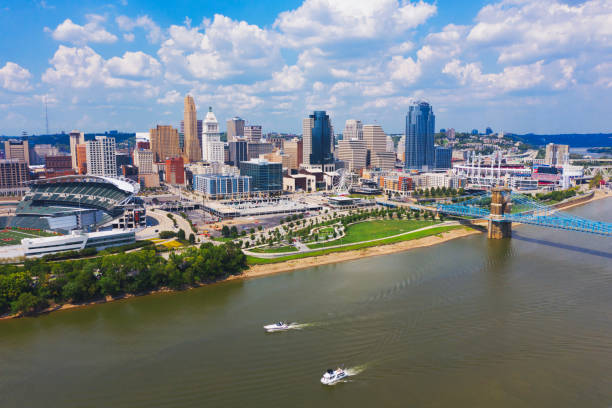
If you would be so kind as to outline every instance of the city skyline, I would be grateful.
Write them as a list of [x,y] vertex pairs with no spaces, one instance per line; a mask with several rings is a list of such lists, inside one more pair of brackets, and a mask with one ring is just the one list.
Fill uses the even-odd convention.
[[10,2],[0,1],[0,22],[3,26],[0,57],[0,134],[45,133],[45,101],[48,108],[50,133],[77,128],[86,132],[114,129],[143,132],[160,124],[179,125],[184,95],[191,94],[200,113],[213,106],[221,123],[237,115],[267,131],[300,133],[302,117],[315,110],[325,110],[336,125],[352,118],[381,125],[389,133],[401,133],[410,101],[423,99],[435,106],[439,128],[480,129],[491,126],[494,131],[547,133],[604,132],[611,130],[608,122],[612,68],[606,22],[612,17],[612,7],[605,1],[592,0],[577,4],[554,1],[524,2],[473,2],[457,5],[449,1],[425,2],[360,2],[299,1],[241,5],[204,2],[195,8],[184,0],[168,11],[162,4],[120,0],[101,4],[91,1],[74,3],[50,0],[19,8]]

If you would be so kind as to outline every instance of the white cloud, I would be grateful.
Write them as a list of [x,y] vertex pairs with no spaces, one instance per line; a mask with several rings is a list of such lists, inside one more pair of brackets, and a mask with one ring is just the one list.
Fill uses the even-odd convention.
[[161,65],[156,59],[140,51],[136,52],[126,52],[121,58],[117,57],[111,58],[106,64],[111,74],[119,76],[144,77],[152,77],[160,75],[161,71]]
[[124,40],[128,42],[133,42],[135,38],[135,35],[132,33],[124,33],[123,36]]
[[303,74],[299,67],[295,66],[296,65],[290,67],[285,65],[282,71],[278,72],[272,74],[272,85],[270,89],[272,91],[281,91],[285,92],[298,90],[302,88],[305,82],[305,79]]
[[147,40],[151,43],[160,43],[163,39],[163,34],[161,28],[147,15],[138,16],[136,19],[132,19],[124,15],[116,17],[116,22],[119,27],[122,31],[131,31],[135,28],[140,28],[144,29],[148,33],[146,34]]
[[[59,25],[52,32],[52,37],[58,41],[69,42],[80,45],[85,44],[89,42],[94,43],[112,43],[117,41],[117,37],[104,29],[101,25],[105,20],[105,18],[101,16],[92,14],[87,16],[88,23],[82,26],[74,23],[71,19],[67,19]],[[47,27],[44,31],[50,31]]]
[[389,68],[391,73],[391,79],[399,81],[405,85],[409,85],[415,83],[419,78],[421,74],[421,69],[418,63],[414,61],[411,57],[404,58],[400,56],[396,56],[392,58],[389,64]]
[[176,90],[172,90],[167,92],[166,93],[163,98],[161,98],[157,99],[157,102],[161,104],[168,104],[166,105],[174,104],[180,101],[181,101],[182,97],[180,93]]
[[393,0],[305,0],[301,6],[294,10],[280,13],[273,25],[283,33],[288,44],[295,46],[330,44],[348,39],[369,39],[384,38],[395,35],[401,34],[423,23],[430,17],[436,13],[436,6],[422,1],[416,3]]
[[477,23],[471,30],[467,38],[471,42],[480,46],[491,46],[499,51],[498,62],[503,63],[529,62],[547,57],[569,56],[592,49],[612,51],[612,3],[608,0],[593,0],[571,5],[552,0],[541,0],[532,2],[520,1],[505,1],[483,7],[476,19]]
[[7,62],[0,70],[0,86],[5,89],[15,92],[24,92],[33,89],[29,82],[32,75],[28,70],[13,62]]
[[109,88],[144,87],[149,96],[157,95],[157,88],[146,82],[139,80],[141,78],[152,77],[160,74],[160,65],[157,60],[141,52],[126,52],[122,58],[114,57],[106,61],[90,47],[67,47],[61,44],[51,60],[51,67],[46,70],[42,77],[42,81],[54,85],[62,85],[74,88],[87,88],[98,85]]
[[505,92],[529,89],[544,82],[546,78],[544,71],[544,65],[542,61],[527,65],[507,67],[500,73],[483,74],[479,65],[475,63],[463,64],[458,60],[453,60],[444,66],[443,73],[451,75],[457,78],[461,85],[480,86],[487,88]]
[[240,76],[258,79],[270,75],[269,72],[282,66],[279,46],[275,39],[276,35],[254,25],[250,25],[243,21],[236,21],[224,16],[217,14],[212,21],[204,21],[202,29],[183,26],[171,26],[168,31],[169,37],[162,45],[158,53],[162,62],[166,65],[167,71],[166,78],[183,79],[196,78],[202,80],[219,80],[231,77]]

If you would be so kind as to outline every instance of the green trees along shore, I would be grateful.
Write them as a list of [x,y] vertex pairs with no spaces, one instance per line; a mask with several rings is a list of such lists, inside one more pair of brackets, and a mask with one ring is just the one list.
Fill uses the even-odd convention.
[[247,268],[246,257],[238,247],[231,242],[217,246],[208,243],[186,249],[182,254],[171,254],[167,260],[150,250],[112,255],[96,258],[57,262],[46,262],[40,259],[26,260],[22,266],[6,265],[0,266],[0,314],[15,313],[32,314],[54,304],[61,304],[69,302],[85,302],[112,296],[141,293],[165,287],[176,289],[191,285],[212,282],[231,275],[239,274]]

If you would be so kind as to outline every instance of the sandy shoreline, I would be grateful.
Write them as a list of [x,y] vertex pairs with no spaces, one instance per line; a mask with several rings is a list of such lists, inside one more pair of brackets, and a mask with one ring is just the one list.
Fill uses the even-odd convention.
[[376,256],[386,255],[405,251],[416,248],[432,246],[458,238],[481,233],[480,231],[472,229],[462,228],[422,238],[390,244],[376,246],[355,250],[350,250],[343,252],[336,252],[323,255],[291,260],[277,263],[252,266],[241,275],[228,278],[228,280],[241,279],[249,279],[318,266]]
[[[212,283],[204,283],[187,288],[187,290],[234,280],[251,279],[308,268],[376,256],[393,254],[417,248],[432,246],[463,237],[482,233],[481,231],[465,227],[418,239],[354,250],[350,250],[305,258],[291,260],[277,263],[252,266],[240,275],[231,276],[225,279]],[[178,291],[168,288],[163,288],[142,294],[128,294],[115,298],[109,297],[81,304],[73,304],[69,303],[48,308],[38,314],[47,314],[55,311],[79,308],[153,294],[173,292]],[[589,203],[600,199],[611,198],[612,195],[597,191],[592,197],[585,201],[563,206],[562,210]],[[6,320],[21,317],[16,315],[0,316],[0,320]]]

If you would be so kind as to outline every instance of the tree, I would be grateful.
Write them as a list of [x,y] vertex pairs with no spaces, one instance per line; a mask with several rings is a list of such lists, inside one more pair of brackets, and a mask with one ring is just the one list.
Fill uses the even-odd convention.
[[221,232],[222,236],[226,238],[229,237],[230,233],[230,230],[228,226],[226,225],[225,224],[222,228]]
[[195,236],[192,232],[189,236],[189,243],[193,245],[194,243],[195,245],[196,238],[195,240]]
[[11,308],[13,313],[21,313],[25,315],[29,315],[34,313],[39,310],[47,306],[48,303],[43,299],[33,294],[28,292],[24,292],[11,304]]
[[232,226],[230,230],[230,235],[232,238],[236,238],[238,235],[238,231],[236,226]]
[[184,241],[185,239],[185,231],[183,229],[179,229],[177,236],[180,241]]
[[259,230],[257,231],[262,231],[263,227],[260,225],[258,225],[257,229]]

